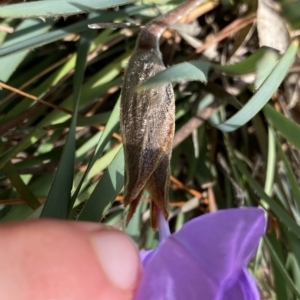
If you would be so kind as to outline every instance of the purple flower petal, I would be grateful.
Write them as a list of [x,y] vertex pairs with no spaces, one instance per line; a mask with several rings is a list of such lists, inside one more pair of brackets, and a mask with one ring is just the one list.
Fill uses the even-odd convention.
[[241,300],[245,299],[250,300],[259,300],[260,298],[258,290],[255,282],[253,278],[246,269],[243,269],[239,275],[238,278],[233,286],[229,287],[228,290],[224,291],[224,296],[221,300],[237,300],[237,299]]
[[[243,281],[242,271],[256,250],[260,237],[264,234],[265,226],[264,210],[255,208],[229,209],[204,215],[185,224],[181,230],[168,238],[148,257],[145,265],[143,277],[135,298],[137,300],[157,300],[210,299],[226,299],[224,293],[232,287],[238,286],[238,281],[245,282],[248,277]],[[230,290],[237,293],[237,289]],[[243,285],[240,285],[241,290]]]
[[154,250],[141,250],[140,252],[140,256],[144,269],[146,265],[152,257],[156,250],[157,249],[152,249]]
[[158,219],[159,237],[159,242],[160,244],[170,236],[171,236],[171,234],[168,222],[166,220],[162,212],[161,212],[158,207],[156,213]]

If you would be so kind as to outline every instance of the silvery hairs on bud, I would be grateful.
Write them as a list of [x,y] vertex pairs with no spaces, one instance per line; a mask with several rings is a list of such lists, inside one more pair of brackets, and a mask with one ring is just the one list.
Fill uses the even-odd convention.
[[170,169],[170,162],[175,124],[175,101],[173,89],[170,83],[160,85],[141,91],[137,91],[137,87],[154,75],[165,69],[159,48],[159,39],[164,30],[194,8],[204,1],[189,0],[185,2],[173,10],[153,20],[143,28],[137,40],[137,44],[129,62],[124,78],[121,99],[121,113],[120,118],[122,139],[123,139],[125,162],[125,184],[123,201],[125,206],[130,205],[126,221],[128,225],[145,188],[149,192],[151,199],[151,224],[153,229],[157,229],[157,221],[156,210],[160,208],[166,219],[168,215],[168,196]]

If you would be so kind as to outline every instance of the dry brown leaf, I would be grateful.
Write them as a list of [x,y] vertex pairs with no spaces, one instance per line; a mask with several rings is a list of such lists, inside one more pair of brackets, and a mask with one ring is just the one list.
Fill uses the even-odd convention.
[[284,52],[288,47],[290,43],[290,34],[287,28],[286,23],[276,8],[275,2],[272,0],[259,0],[258,4],[257,17],[257,27],[259,39],[260,46],[266,46],[271,47],[280,51],[280,52]]
[[[255,27],[254,23],[251,23],[237,32],[234,38],[234,46],[231,54],[232,57],[236,51],[251,38],[253,32]],[[258,4],[258,0],[245,0],[244,6],[246,7],[245,9],[241,8],[241,14],[240,16],[242,17],[252,13],[256,13],[257,11]]]

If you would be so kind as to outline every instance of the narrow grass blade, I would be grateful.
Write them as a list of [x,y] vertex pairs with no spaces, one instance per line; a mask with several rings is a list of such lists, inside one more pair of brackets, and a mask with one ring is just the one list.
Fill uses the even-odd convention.
[[1,217],[1,222],[16,221],[23,220],[30,216],[34,211],[31,207],[26,204],[22,204],[14,207],[10,210],[8,214],[6,214],[2,219]]
[[93,192],[90,197],[87,201],[78,217],[78,220],[81,220],[99,222],[104,216],[106,211],[111,205],[123,186],[124,176],[124,162],[123,147],[118,152],[114,159],[104,174],[101,178]]
[[41,204],[32,192],[27,186],[22,179],[18,173],[14,165],[9,161],[8,163],[3,166],[2,170],[7,177],[11,182],[14,187],[17,191],[24,199],[29,206],[33,209],[37,209]]
[[289,162],[285,154],[282,149],[281,145],[278,140],[276,140],[277,144],[278,154],[284,165],[285,169],[286,175],[288,179],[291,191],[292,191],[293,198],[294,198],[299,212],[300,210],[300,191],[299,184],[297,180]]
[[[43,34],[50,29],[53,22],[52,20],[48,20],[44,22],[38,19],[32,20],[25,20],[16,28],[15,32],[10,35],[9,40],[5,41],[3,45],[2,45],[0,49],[0,54],[3,49],[8,48],[15,44],[16,45],[20,45],[25,44],[27,40],[32,39]],[[4,58],[0,58],[0,80],[6,82],[10,77],[28,53],[28,51],[23,51],[23,52]]]
[[[82,108],[91,103],[95,97],[102,94],[106,91],[112,86],[119,85],[121,81],[120,77],[116,78],[120,73],[126,62],[129,56],[129,53],[127,53],[113,61],[108,65],[97,73],[94,77],[85,83],[82,88],[82,95],[85,96],[79,104],[79,108]],[[59,123],[64,121],[70,118],[70,115],[68,115],[59,111],[52,111],[35,127],[38,129],[35,129],[26,136],[16,145],[10,148],[7,153],[2,153],[2,157],[0,159],[0,168],[19,153],[19,152],[23,151],[41,139],[47,132],[41,127],[47,126],[54,123]],[[71,109],[73,105],[73,97],[69,97],[60,105],[65,108]]]
[[300,294],[298,289],[295,285],[293,281],[287,271],[284,265],[278,256],[274,248],[271,243],[267,237],[265,237],[264,240],[269,250],[272,257],[278,268],[281,272],[282,275],[285,280],[286,283],[292,290],[296,295],[299,299],[300,298]]
[[299,287],[300,287],[300,268],[299,263],[296,258],[295,254],[289,251],[287,259],[286,268],[289,273],[292,276],[296,286]]
[[252,188],[258,196],[266,201],[270,208],[281,222],[299,238],[300,238],[300,232],[299,227],[286,211],[271,198],[267,195],[257,182],[255,181],[251,175],[244,166],[238,159],[235,159],[235,163],[240,172],[246,179]]
[[113,159],[122,147],[122,143],[120,143],[120,144],[114,147],[109,151],[107,152],[94,163],[93,166],[87,175],[87,179],[89,180],[107,168],[112,161]]
[[142,210],[143,203],[141,202],[137,205],[135,213],[126,227],[125,226],[125,220],[123,217],[123,222],[125,229],[124,227],[124,232],[128,235],[138,244],[141,232],[140,231],[143,211]]
[[[271,255],[272,272],[274,277],[274,289],[276,293],[276,299],[279,300],[283,300],[288,299],[288,293],[287,289],[288,287],[286,283],[286,278],[283,273],[282,270],[284,258],[282,246],[283,247],[282,243],[276,238],[275,233],[274,232],[268,234],[268,238],[267,238],[270,244],[273,248],[272,250],[275,255]],[[264,244],[266,244],[265,240],[263,240]]]
[[278,112],[273,108],[270,105],[266,105],[263,110],[264,113],[268,120],[278,132],[300,151],[300,126],[295,123],[287,118],[282,114]]
[[63,219],[67,218],[71,197],[71,193],[73,181],[74,164],[75,156],[75,135],[78,109],[78,105],[80,98],[80,93],[84,75],[86,60],[90,45],[95,33],[87,29],[82,35],[79,45],[76,64],[73,87],[74,87],[74,105],[73,109],[74,113],[72,119],[70,129],[58,168],[43,210],[40,217],[63,218]]
[[[107,123],[108,120],[110,115],[110,112],[103,112],[105,113],[101,113],[86,117],[79,117],[77,121],[77,126],[83,126],[81,127],[91,126],[99,124],[103,124]],[[69,128],[71,121],[69,120],[66,121],[58,124],[48,126],[48,128],[53,129],[65,128]]]
[[35,129],[26,136],[21,142],[14,146],[10,148],[8,152],[6,153],[2,153],[3,156],[1,156],[0,161],[0,169],[14,157],[19,153],[28,147],[35,144],[40,138],[46,134],[45,130],[39,129]]
[[73,204],[74,204],[79,193],[84,180],[95,163],[101,156],[105,147],[107,143],[110,139],[113,133],[116,129],[118,125],[119,121],[120,105],[120,97],[119,99],[115,105],[113,110],[108,121],[104,130],[100,137],[100,139],[96,148],[95,152],[90,161],[88,165],[87,169],[81,179],[72,197],[72,199],[70,209]]

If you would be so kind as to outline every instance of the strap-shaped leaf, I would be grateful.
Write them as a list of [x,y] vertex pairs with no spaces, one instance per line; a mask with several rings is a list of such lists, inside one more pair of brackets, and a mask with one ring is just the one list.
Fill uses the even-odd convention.
[[241,75],[255,72],[257,68],[257,63],[262,60],[266,58],[270,55],[279,57],[279,53],[275,50],[271,48],[265,46],[260,48],[255,52],[244,60],[234,64],[224,65],[212,64],[212,67],[217,70],[224,72],[227,74],[236,75]]
[[0,17],[5,18],[22,18],[43,17],[47,18],[49,17],[66,16],[90,12],[95,10],[111,8],[112,7],[116,7],[130,3],[135,2],[130,0],[84,0],[86,1],[78,0],[74,0],[70,1],[66,0],[42,0],[44,1],[27,2],[2,6],[0,10]]
[[270,240],[266,237],[264,237],[264,241],[269,249],[270,251],[271,257],[273,258],[274,262],[277,266],[282,275],[285,280],[286,284],[292,289],[297,296],[298,297],[300,297],[299,289],[300,288],[296,286],[286,269],[283,262],[282,262],[280,258],[276,252]]
[[104,130],[100,137],[99,141],[94,153],[89,162],[88,166],[79,183],[72,197],[71,204],[73,205],[80,191],[82,185],[86,177],[95,163],[101,156],[106,145],[110,139],[114,131],[117,127],[119,121],[119,117],[120,97],[119,99],[115,105],[113,110],[108,121]]
[[289,189],[290,189],[296,204],[298,208],[299,211],[300,209],[300,189],[299,184],[291,166],[290,163],[287,158],[286,155],[282,149],[281,145],[278,139],[276,141],[277,144],[278,154],[281,159],[283,163],[285,168],[285,172],[288,179],[289,185]]
[[298,49],[298,41],[293,41],[290,46],[274,68],[272,72],[267,78],[258,90],[251,98],[244,107],[228,120],[220,124],[214,124],[217,128],[225,132],[229,132],[233,131],[247,123],[250,119],[254,117],[265,105],[280,85],[284,78],[290,66],[293,61]]
[[24,182],[13,164],[9,161],[8,163],[4,165],[2,169],[5,174],[7,177],[11,182],[20,195],[24,198],[25,202],[33,209],[37,209],[40,205],[40,203],[32,192]]
[[278,112],[273,108],[269,105],[266,105],[263,111],[268,120],[281,135],[285,138],[298,149],[300,150],[300,126],[293,122],[287,118],[282,114]]
[[235,157],[234,161],[241,174],[242,174],[259,197],[260,197],[268,204],[270,208],[281,222],[285,225],[287,229],[292,231],[299,239],[300,237],[299,227],[297,224],[289,214],[278,204],[271,198],[266,194],[262,188],[253,177],[246,168],[241,161]]
[[196,81],[207,82],[207,74],[209,70],[210,66],[210,62],[200,61],[193,61],[191,62],[186,62],[182,63],[172,66],[165,70],[152,77],[140,86],[139,90],[140,89],[148,88],[159,85],[169,82],[178,82],[195,80]]
[[279,56],[279,54],[273,49],[266,47],[262,47],[254,53],[243,61],[234,64],[228,65],[221,65],[202,60],[180,63],[176,65],[172,66],[150,78],[144,83],[140,87],[140,89],[148,88],[169,82],[173,82],[192,81],[192,80],[199,81],[206,83],[207,81],[207,75],[210,68],[232,75],[241,75],[255,72],[257,68],[257,62],[262,59],[266,58],[270,55],[274,56],[275,55]]
[[83,80],[87,55],[89,51],[90,44],[96,33],[89,30],[86,30],[83,34],[80,41],[79,46],[76,64],[74,80],[73,84],[74,88],[74,96],[73,109],[74,113],[72,119],[70,129],[62,155],[61,160],[56,173],[44,207],[40,217],[63,218],[67,218],[68,211],[71,199],[71,193],[73,182],[74,165],[75,155],[75,139],[77,116],[80,97],[80,93]]
[[124,174],[124,161],[123,148],[121,148],[104,174],[101,178],[90,197],[87,201],[80,214],[77,219],[80,220],[99,222],[102,219],[106,211],[111,205],[123,186]]
[[[48,20],[44,22],[38,19],[33,19],[29,20],[25,20],[17,27],[15,32],[11,34],[10,39],[3,44],[1,48],[10,48],[13,44],[18,45],[22,44],[28,40],[44,34],[49,30],[54,22],[52,20]],[[28,52],[29,51],[23,51],[23,52],[3,58],[0,58],[0,63],[1,67],[0,74],[0,80],[6,82],[24,59]]]
[[[21,44],[18,40],[12,40],[8,45],[6,44],[0,48],[0,57],[24,50],[35,48],[58,40],[63,38],[71,33],[75,33],[83,31],[87,28],[89,24],[100,22],[110,22],[116,19],[125,17],[128,15],[133,14],[145,8],[145,6],[139,6],[137,7],[127,7],[121,10],[117,11],[108,12],[104,13],[99,16],[99,13],[92,17],[82,21],[77,22],[63,28],[59,28],[53,31],[31,37],[32,36],[27,36],[26,39],[23,39]],[[45,24],[51,23],[51,20],[47,20]]]

